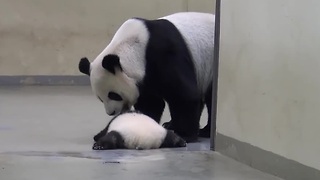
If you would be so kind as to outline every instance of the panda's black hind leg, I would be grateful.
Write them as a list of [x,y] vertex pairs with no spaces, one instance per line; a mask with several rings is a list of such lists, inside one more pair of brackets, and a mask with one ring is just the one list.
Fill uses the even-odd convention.
[[182,147],[186,147],[186,141],[180,137],[171,130],[167,130],[167,133],[165,138],[163,142],[160,147],[161,148],[173,148]]
[[210,85],[210,87],[207,92],[205,99],[205,103],[207,108],[208,114],[208,116],[207,125],[203,128],[199,130],[199,137],[210,138],[211,128],[211,120],[212,114],[211,116],[212,106],[212,85]]
[[209,126],[211,125],[207,124],[205,127],[199,130],[199,137],[208,138],[210,138],[211,128]]
[[124,140],[120,133],[119,133],[115,131],[108,132],[105,136],[101,137],[98,141],[94,143],[92,149],[95,150],[102,150],[119,149],[125,149],[125,145]]

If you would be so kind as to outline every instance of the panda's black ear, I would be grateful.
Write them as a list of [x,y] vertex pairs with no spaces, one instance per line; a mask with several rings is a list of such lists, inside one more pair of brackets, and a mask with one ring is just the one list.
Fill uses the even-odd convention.
[[116,68],[117,68],[122,71],[122,68],[120,62],[119,56],[110,54],[111,55],[107,55],[103,58],[102,63],[103,68],[104,68],[108,71],[114,74],[115,74],[116,70]]
[[83,57],[79,62],[78,67],[80,72],[89,76],[90,76],[90,64],[89,60],[85,57]]

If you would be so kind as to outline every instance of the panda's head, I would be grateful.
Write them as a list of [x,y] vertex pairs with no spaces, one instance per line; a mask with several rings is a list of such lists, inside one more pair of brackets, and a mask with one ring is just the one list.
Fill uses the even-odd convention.
[[104,104],[105,110],[108,115],[116,115],[120,113],[129,109],[136,101],[139,95],[138,87],[135,80],[127,76],[124,72],[118,55],[113,54],[109,54],[102,57],[101,61],[97,61],[90,63],[88,59],[84,57],[80,60],[79,65],[79,71],[89,76],[93,92],[100,101]]
[[91,86],[96,97],[102,101],[105,107],[106,113],[110,115],[116,115],[131,108],[136,102],[139,95],[137,84],[143,80],[145,75],[145,54],[146,48],[149,38],[149,32],[143,21],[138,19],[129,19],[122,24],[115,34],[108,46],[90,63],[87,58],[82,58],[79,63],[79,71],[91,77],[90,78]]

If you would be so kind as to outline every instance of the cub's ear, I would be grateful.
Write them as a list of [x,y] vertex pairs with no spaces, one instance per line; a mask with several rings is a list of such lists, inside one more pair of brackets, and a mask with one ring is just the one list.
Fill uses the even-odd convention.
[[122,68],[120,62],[119,56],[110,54],[111,55],[107,55],[103,58],[102,63],[103,68],[104,68],[108,71],[114,74],[115,74],[116,70],[117,67],[121,72],[122,70]]
[[80,72],[89,76],[90,76],[90,64],[89,60],[85,57],[83,57],[79,62],[79,63],[78,67]]

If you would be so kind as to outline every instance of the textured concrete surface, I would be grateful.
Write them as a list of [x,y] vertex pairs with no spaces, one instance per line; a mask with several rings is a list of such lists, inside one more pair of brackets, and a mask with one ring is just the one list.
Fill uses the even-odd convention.
[[[209,139],[203,139],[198,143],[188,144],[187,148],[140,151],[136,150],[92,151],[91,147],[93,142],[92,137],[105,125],[107,120],[101,103],[92,96],[90,87],[42,87],[0,87],[0,180],[34,180],[75,179],[79,180],[100,179],[130,179],[134,178],[145,179],[166,179],[170,180],[209,179],[229,180],[233,179],[242,180],[274,180],[279,179],[248,167],[209,150]],[[168,112],[166,111],[163,119],[168,119]]]

